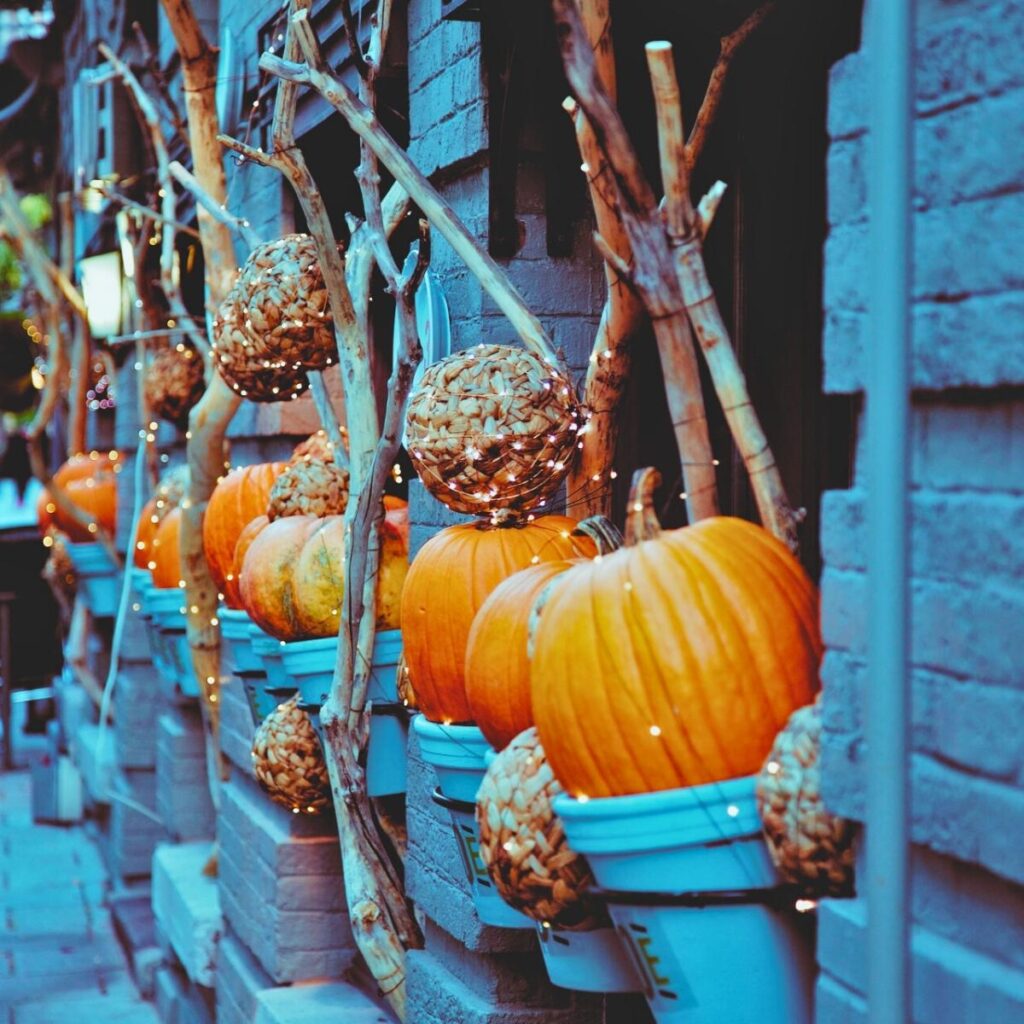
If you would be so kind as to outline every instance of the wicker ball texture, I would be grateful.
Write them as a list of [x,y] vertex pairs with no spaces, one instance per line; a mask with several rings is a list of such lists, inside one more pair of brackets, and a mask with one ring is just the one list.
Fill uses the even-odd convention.
[[776,739],[758,778],[757,801],[770,855],[777,868],[788,882],[803,886],[812,892],[828,895],[848,893],[852,885],[854,860],[852,823],[828,813],[821,798],[819,758],[821,730],[820,700],[794,712]]
[[166,348],[156,354],[145,371],[144,394],[147,406],[155,416],[182,428],[187,425],[189,412],[202,396],[204,391],[204,384],[202,360],[192,348],[183,345],[179,348]]
[[295,515],[314,515],[320,517],[343,514],[347,506],[349,493],[349,473],[330,462],[312,458],[308,461],[299,461],[288,466],[275,482],[270,493],[266,515],[272,521],[281,517]]
[[492,515],[506,509],[514,515],[543,508],[567,475],[575,454],[583,418],[570,379],[529,351],[509,346],[491,344],[456,353],[427,368],[420,386],[410,400],[407,416],[407,447],[418,476],[435,497],[457,512]]
[[306,234],[290,234],[279,240],[254,248],[214,321],[214,363],[226,382],[240,395],[256,402],[274,402],[296,397],[308,386],[307,370],[323,370],[338,358],[326,289],[313,240]]
[[327,768],[318,737],[307,713],[299,708],[297,694],[283,703],[266,716],[255,734],[252,751],[253,767],[258,782],[273,800],[298,813],[319,814],[331,805],[331,794]]
[[[320,429],[296,446],[289,460],[290,464],[315,460],[323,462],[332,462],[334,458],[334,444],[329,438],[325,430]],[[347,451],[348,441],[348,434],[346,428],[342,426],[340,430],[343,442]]]
[[588,931],[609,923],[601,905],[587,894],[594,880],[585,858],[569,848],[561,820],[552,811],[552,800],[564,791],[554,776],[534,727],[518,735],[492,762],[478,791],[477,808],[481,855],[504,902],[536,920],[567,931]]

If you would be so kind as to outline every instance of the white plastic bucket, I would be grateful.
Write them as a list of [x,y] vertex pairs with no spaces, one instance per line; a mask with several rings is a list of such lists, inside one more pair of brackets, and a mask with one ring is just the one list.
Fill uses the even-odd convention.
[[79,591],[86,606],[94,616],[101,617],[116,615],[119,599],[119,576],[117,567],[105,546],[99,542],[67,543],[68,553],[78,576]]
[[449,811],[454,831],[478,916],[484,924],[506,928],[535,928],[535,923],[525,915],[506,904],[499,894],[490,877],[481,855],[475,811],[476,796],[486,768],[489,744],[478,727],[446,725],[430,722],[420,713],[413,719],[413,728],[417,736],[422,759],[436,770],[440,785],[434,796],[435,802]]
[[643,992],[643,983],[628,950],[613,927],[605,927],[587,931],[569,932],[538,924],[537,928],[541,951],[550,981],[556,986],[577,991],[612,993]]
[[802,1024],[811,1022],[814,964],[808,917],[797,913],[768,856],[756,807],[754,776],[709,785],[646,794],[581,801],[565,795],[555,799],[554,810],[562,818],[570,845],[589,860],[619,934],[628,946],[643,977],[645,993],[658,1024]]
[[221,670],[224,675],[235,673],[262,670],[259,660],[252,651],[251,618],[244,610],[221,607],[218,612],[221,636]]

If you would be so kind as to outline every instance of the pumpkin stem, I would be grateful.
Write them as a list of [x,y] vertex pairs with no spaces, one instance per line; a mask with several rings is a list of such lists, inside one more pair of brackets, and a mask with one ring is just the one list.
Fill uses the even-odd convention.
[[654,506],[654,492],[661,482],[661,476],[658,470],[652,466],[636,470],[632,479],[626,517],[625,542],[627,546],[634,546],[642,541],[656,539],[662,530]]
[[610,519],[602,515],[594,515],[581,521],[573,531],[574,536],[586,536],[594,542],[599,555],[607,555],[622,547],[624,539],[622,533]]

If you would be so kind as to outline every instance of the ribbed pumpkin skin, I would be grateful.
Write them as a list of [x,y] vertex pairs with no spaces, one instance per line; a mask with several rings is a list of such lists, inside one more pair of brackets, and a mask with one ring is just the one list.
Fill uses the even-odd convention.
[[[338,616],[344,593],[343,517],[292,516],[276,520],[257,533],[242,562],[240,594],[243,606],[256,624],[284,642],[336,635],[340,626]],[[399,529],[391,522],[389,513],[382,528],[382,546],[377,618],[378,628],[395,629],[399,624],[400,596],[408,564],[406,543]]]
[[612,796],[690,786],[755,773],[793,710],[814,698],[822,647],[819,631],[817,590],[789,551],[760,527],[735,518],[717,517],[629,546],[597,562],[579,564],[555,584],[539,624],[531,673],[534,717],[555,775],[573,795]]
[[540,563],[515,573],[499,584],[487,598],[474,618],[467,642],[465,665],[466,694],[472,718],[496,751],[501,751],[521,732],[533,725],[531,693],[530,661],[527,652],[530,616],[534,603],[551,580],[574,566],[574,561],[560,560]]
[[180,555],[180,530],[182,513],[180,507],[175,507],[166,515],[157,528],[152,547],[152,560],[154,564],[152,575],[153,585],[158,588],[177,588],[182,578],[182,569]]
[[228,473],[215,488],[210,498],[203,521],[203,546],[209,568],[220,592],[226,594],[227,576],[232,573],[235,546],[243,529],[250,521],[266,512],[270,491],[275,480],[286,467],[286,462],[258,464],[239,468]]
[[136,543],[132,559],[135,567],[148,570],[152,555],[152,545],[159,523],[153,520],[157,517],[156,496],[149,499],[140,511],[136,537]]
[[467,643],[474,616],[495,587],[514,573],[539,561],[559,561],[596,553],[592,540],[570,536],[577,522],[565,516],[547,516],[518,527],[493,528],[469,523],[446,528],[425,543],[410,567],[402,597],[403,644],[409,672],[415,683],[420,710],[433,722],[471,722],[473,714],[466,695],[465,664]]
[[292,595],[291,578],[292,569],[297,562],[304,543],[318,528],[323,521],[313,516],[292,516],[276,520],[257,535],[243,558],[239,592],[243,606],[253,621],[265,631],[283,641],[301,637]]
[[[117,489],[117,478],[109,468],[109,462],[91,462],[92,474],[72,476],[61,482],[68,499],[108,533],[113,533],[116,527]],[[54,526],[66,533],[71,542],[84,543],[97,541],[97,534],[90,531],[75,520],[61,512],[47,490],[43,489],[36,504],[40,532],[45,534],[50,526]],[[107,470],[97,470],[96,465],[107,465]]]
[[238,611],[244,607],[240,590],[240,578],[245,556],[255,539],[269,523],[268,515],[260,515],[248,523],[242,531],[236,543],[231,569],[225,581],[224,602],[227,607]]

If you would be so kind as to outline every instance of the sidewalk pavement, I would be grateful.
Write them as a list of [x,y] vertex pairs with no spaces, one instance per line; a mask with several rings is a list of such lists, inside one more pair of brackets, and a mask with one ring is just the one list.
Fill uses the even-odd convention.
[[100,855],[81,827],[44,826],[32,822],[29,772],[0,773],[0,1024],[158,1024],[154,1007],[141,999],[130,976],[123,951],[116,940],[105,900],[109,885]]

